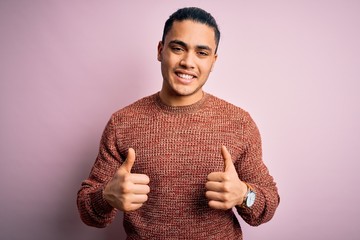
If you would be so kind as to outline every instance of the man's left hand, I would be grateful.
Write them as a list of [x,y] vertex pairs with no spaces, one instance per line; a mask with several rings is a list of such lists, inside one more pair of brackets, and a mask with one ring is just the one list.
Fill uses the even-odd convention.
[[245,183],[240,180],[237,173],[230,154],[225,146],[222,146],[221,151],[224,161],[224,172],[214,172],[210,173],[207,177],[207,181],[205,185],[206,189],[206,196],[209,201],[209,205],[211,208],[225,210],[230,209],[236,205],[240,206],[243,202],[243,200],[247,191],[247,187]]

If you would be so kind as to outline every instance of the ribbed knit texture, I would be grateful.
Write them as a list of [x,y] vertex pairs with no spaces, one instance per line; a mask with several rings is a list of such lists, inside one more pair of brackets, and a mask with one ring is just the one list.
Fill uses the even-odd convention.
[[189,106],[179,107],[166,106],[161,101],[157,93],[138,101],[113,114],[103,133],[99,153],[88,179],[84,181],[78,195],[78,207],[82,220],[88,225],[105,228],[114,218],[117,210],[112,208],[102,197],[102,190],[125,159],[129,148],[135,148],[136,158],[132,172],[146,174],[150,179],[150,191],[148,200],[140,209],[124,214],[124,226],[129,239],[242,239],[242,230],[232,210],[223,211],[211,209],[205,196],[205,186],[207,175],[212,172],[224,170],[224,161],[220,151],[222,144],[227,147],[232,157],[240,179],[252,185],[257,194],[256,201],[251,209],[236,208],[241,217],[251,225],[258,225],[271,219],[278,205],[279,201],[276,185],[262,160],[260,133],[255,124],[247,112],[207,93],[199,102]]

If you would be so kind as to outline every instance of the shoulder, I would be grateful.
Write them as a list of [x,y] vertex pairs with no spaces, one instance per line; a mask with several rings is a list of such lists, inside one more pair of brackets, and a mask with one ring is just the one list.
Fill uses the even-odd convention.
[[218,114],[224,115],[228,117],[232,117],[237,119],[241,119],[250,117],[249,113],[245,110],[244,109],[229,102],[225,100],[210,94],[206,94],[208,95],[207,107],[209,110],[210,108],[213,113]]
[[154,110],[155,104],[155,98],[156,94],[152,94],[152,95],[144,97],[134,102],[129,105],[122,108],[113,113],[111,117],[116,121],[117,120],[122,118],[133,117],[138,117],[142,115],[149,115],[150,112]]
[[244,110],[244,109],[226,101],[217,97],[210,95],[209,98],[209,105],[214,106],[210,109],[217,109],[215,115],[217,115],[225,121],[232,123],[240,127],[242,133],[248,138],[260,138],[260,133],[256,123],[248,111]]

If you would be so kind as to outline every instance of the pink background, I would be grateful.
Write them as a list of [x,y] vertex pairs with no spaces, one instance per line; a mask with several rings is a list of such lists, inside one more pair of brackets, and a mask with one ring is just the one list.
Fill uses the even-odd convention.
[[0,102],[1,106],[0,143],[1,158],[0,167],[0,239],[124,239],[120,214],[112,225],[105,229],[88,228],[80,221],[76,206],[76,194],[82,180],[86,178],[95,159],[101,134],[111,113],[140,98],[158,91],[161,86],[160,66],[156,59],[156,46],[161,37],[164,22],[173,11],[185,6],[201,6],[216,17],[222,32],[218,61],[205,89],[249,111],[259,126],[263,138],[264,160],[277,181],[282,200],[276,214],[271,222],[256,228],[242,224],[246,240],[273,239],[281,240],[320,239],[359,239],[360,121],[360,0],[337,0],[213,1],[49,1],[1,0],[0,5]]

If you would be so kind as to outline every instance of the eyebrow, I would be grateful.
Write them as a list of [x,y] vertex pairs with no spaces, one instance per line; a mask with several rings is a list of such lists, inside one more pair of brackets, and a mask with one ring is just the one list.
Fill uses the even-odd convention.
[[[169,42],[169,45],[174,44],[180,45],[181,46],[185,48],[188,48],[188,44],[187,44],[184,42],[180,40],[173,40]],[[212,52],[212,50],[209,46],[205,45],[197,45],[196,48],[198,49],[207,50]]]

